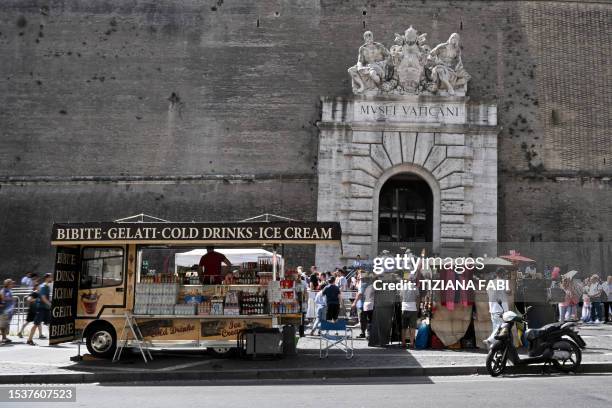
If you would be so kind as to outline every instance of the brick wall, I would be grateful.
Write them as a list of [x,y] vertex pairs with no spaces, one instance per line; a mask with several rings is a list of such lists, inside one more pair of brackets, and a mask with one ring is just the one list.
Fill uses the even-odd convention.
[[[445,41],[453,31],[461,34],[465,67],[472,76],[469,95],[474,101],[498,103],[500,190],[500,239],[527,236],[517,218],[538,226],[545,237],[562,228],[557,235],[571,240],[581,230],[585,237],[607,236],[610,224],[605,207],[584,206],[584,198],[602,204],[609,195],[609,183],[600,181],[597,188],[585,188],[578,176],[602,177],[611,174],[610,142],[606,133],[610,125],[610,8],[605,2],[382,1],[346,2],[328,0],[302,2],[267,0],[255,2],[232,0],[138,1],[4,0],[0,6],[0,167],[0,275],[31,267],[41,272],[49,267],[48,230],[52,220],[113,219],[140,212],[173,219],[240,219],[264,210],[307,219],[316,216],[316,160],[320,95],[345,96],[351,91],[346,69],[354,63],[364,29],[373,30],[376,40],[390,45],[394,35],[411,24],[428,35],[430,45]],[[523,186],[525,174],[542,197],[558,195],[576,217],[560,226],[541,220],[547,215]],[[255,183],[228,184],[229,176],[254,177]],[[552,174],[571,178],[571,187],[560,188]],[[200,183],[183,183],[182,178],[193,175],[212,177]]]

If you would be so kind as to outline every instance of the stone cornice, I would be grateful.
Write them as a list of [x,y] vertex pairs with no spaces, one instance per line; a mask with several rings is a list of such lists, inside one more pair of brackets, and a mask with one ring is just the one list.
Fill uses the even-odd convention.
[[483,133],[497,135],[499,129],[497,126],[465,124],[449,124],[429,123],[411,124],[382,122],[378,123],[364,122],[354,122],[350,123],[342,122],[317,122],[317,128],[327,130],[348,130],[371,131],[394,131],[417,132],[456,133]]

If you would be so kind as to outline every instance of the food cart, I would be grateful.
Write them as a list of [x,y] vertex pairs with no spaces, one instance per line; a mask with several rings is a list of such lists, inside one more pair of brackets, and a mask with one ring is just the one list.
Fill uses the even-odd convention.
[[[237,346],[237,338],[243,330],[258,327],[270,328],[301,324],[302,312],[290,271],[282,269],[276,251],[286,245],[325,244],[341,245],[341,230],[338,222],[275,222],[185,223],[155,222],[108,222],[53,224],[52,244],[56,249],[50,344],[72,341],[81,337],[85,340],[88,351],[96,357],[112,358],[119,343],[132,347],[141,347],[137,338],[119,338],[127,321],[135,323],[149,349],[208,349],[221,354],[227,353]],[[263,256],[256,262],[245,262],[231,267],[229,279],[194,280],[192,269],[173,266],[176,254],[209,246],[220,248],[267,248],[273,256]]]

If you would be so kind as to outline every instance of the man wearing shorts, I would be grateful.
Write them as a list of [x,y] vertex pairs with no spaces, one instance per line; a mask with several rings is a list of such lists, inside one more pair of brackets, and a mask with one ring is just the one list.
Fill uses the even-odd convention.
[[[22,339],[24,330],[28,324],[33,323],[37,313],[39,293],[38,294],[39,286],[38,282],[36,279],[33,283],[33,287],[32,291],[27,298],[28,306],[28,310],[26,320],[20,329],[18,333],[18,337]],[[42,328],[39,326],[38,330],[39,334],[39,339],[43,339],[47,338],[42,334]]]
[[41,332],[41,324],[48,325],[50,320],[51,296],[51,285],[53,278],[51,273],[45,274],[43,283],[39,289],[38,305],[34,321],[34,326],[29,335],[27,344],[32,345],[36,345],[33,341],[33,336],[37,328]]
[[417,327],[418,309],[418,300],[419,294],[417,286],[414,283],[414,279],[409,280],[413,286],[402,291],[402,348],[406,348],[406,332],[409,332],[410,348],[414,349],[416,331]]

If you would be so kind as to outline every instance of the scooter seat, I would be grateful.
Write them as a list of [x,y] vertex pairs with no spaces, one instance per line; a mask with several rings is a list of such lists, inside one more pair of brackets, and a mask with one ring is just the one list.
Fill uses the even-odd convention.
[[556,330],[560,328],[561,327],[561,323],[552,323],[547,325],[546,325],[541,328],[537,329],[528,329],[525,334],[527,339],[527,340],[532,341],[547,334],[548,333]]

